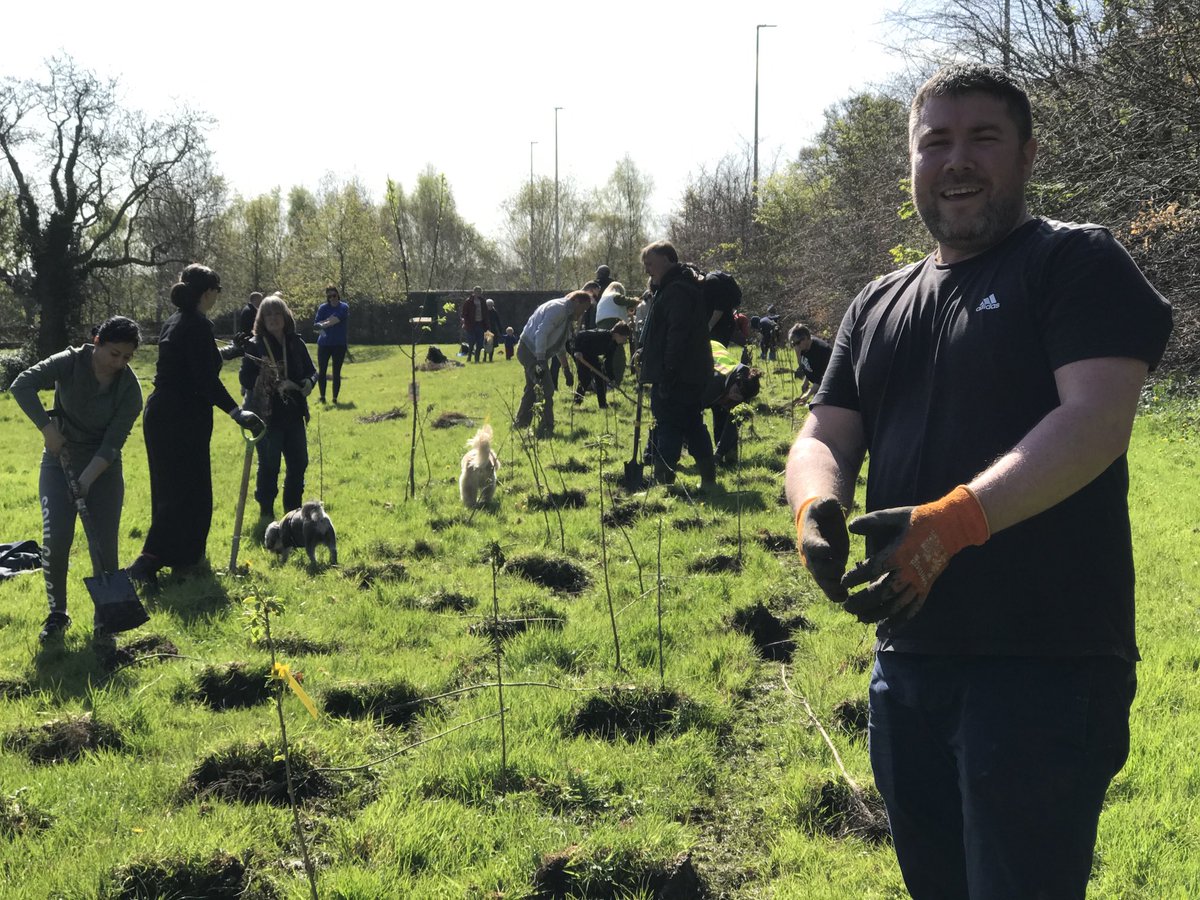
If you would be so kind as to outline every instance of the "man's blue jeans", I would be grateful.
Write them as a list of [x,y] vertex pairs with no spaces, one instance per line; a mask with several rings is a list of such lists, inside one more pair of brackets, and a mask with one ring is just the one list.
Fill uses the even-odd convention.
[[1115,657],[1044,658],[928,655],[884,652],[878,653],[870,687],[870,754],[876,782],[885,800],[901,871],[913,900],[1066,900],[1085,897],[1101,807],[1108,784],[1124,764],[1129,748],[1129,709],[1136,690],[1135,664]]

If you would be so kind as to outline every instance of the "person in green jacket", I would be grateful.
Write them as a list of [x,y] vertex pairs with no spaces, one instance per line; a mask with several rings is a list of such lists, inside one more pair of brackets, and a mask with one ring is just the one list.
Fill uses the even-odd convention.
[[[49,610],[39,638],[43,642],[60,637],[72,620],[67,611],[66,579],[77,511],[59,458],[65,449],[69,466],[86,498],[101,559],[106,571],[118,570],[118,536],[124,493],[121,450],[142,408],[142,392],[137,376],[128,365],[141,341],[137,322],[118,315],[102,323],[92,343],[69,348],[39,362],[19,374],[9,389],[16,402],[43,435],[44,444],[39,479],[39,492],[44,526],[42,560]],[[55,390],[53,409],[47,411],[38,395],[40,391]]]

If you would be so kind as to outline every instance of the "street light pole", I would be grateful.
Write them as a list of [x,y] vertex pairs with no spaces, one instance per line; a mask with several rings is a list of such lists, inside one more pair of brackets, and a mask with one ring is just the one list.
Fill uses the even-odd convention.
[[533,148],[537,141],[530,141],[530,148],[530,229],[529,242],[531,289],[536,289],[536,277],[534,247],[535,213],[534,174]]
[[755,75],[754,116],[753,158],[752,201],[754,208],[757,208],[759,172],[758,158],[759,138],[759,48],[761,29],[777,27],[771,24],[758,24],[756,28]]
[[561,284],[560,269],[560,238],[559,215],[559,178],[558,155],[558,113],[564,107],[554,107],[555,119],[555,195],[554,218],[555,240],[555,281],[554,285],[555,291],[559,290]]

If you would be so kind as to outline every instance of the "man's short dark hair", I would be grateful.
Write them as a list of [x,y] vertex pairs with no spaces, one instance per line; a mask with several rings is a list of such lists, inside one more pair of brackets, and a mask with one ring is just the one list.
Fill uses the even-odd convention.
[[611,333],[615,335],[622,335],[626,337],[631,337],[632,332],[628,323],[624,321],[619,321],[611,327]]
[[653,253],[665,257],[670,264],[678,264],[679,258],[676,249],[670,241],[665,240],[661,240],[652,243],[644,247],[641,251],[640,257],[644,263],[648,254]]
[[909,121],[910,143],[919,114],[931,96],[958,97],[973,93],[980,93],[1003,101],[1017,127],[1020,142],[1023,146],[1032,136],[1032,113],[1028,95],[1009,75],[999,69],[984,64],[957,64],[941,68],[919,88],[911,103]]
[[585,291],[589,291],[589,292],[594,290],[598,292],[602,289],[599,283],[593,280],[588,282],[583,285],[582,290]]
[[796,324],[790,330],[788,338],[790,343],[795,344],[812,337],[810,329],[801,324]]

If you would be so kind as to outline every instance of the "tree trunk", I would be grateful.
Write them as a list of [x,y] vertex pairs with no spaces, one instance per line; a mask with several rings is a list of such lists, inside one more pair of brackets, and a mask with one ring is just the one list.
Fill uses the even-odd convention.
[[82,283],[75,264],[76,260],[72,245],[72,223],[56,214],[52,216],[45,230],[41,244],[33,258],[34,277],[33,292],[40,314],[37,347],[38,358],[43,359],[66,348],[70,341],[72,329],[77,326],[82,300]]

